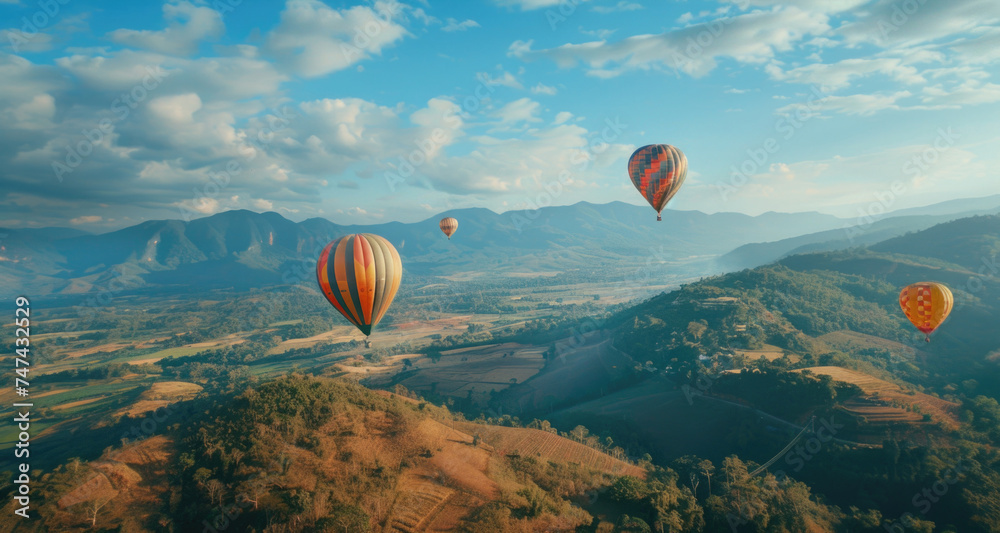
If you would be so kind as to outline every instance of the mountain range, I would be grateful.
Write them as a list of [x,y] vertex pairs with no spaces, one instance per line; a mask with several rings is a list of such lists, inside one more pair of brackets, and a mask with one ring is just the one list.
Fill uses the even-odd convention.
[[[68,228],[0,229],[0,279],[5,297],[18,293],[38,296],[82,294],[113,282],[121,289],[148,288],[187,291],[216,287],[246,288],[286,283],[290,272],[310,271],[316,257],[328,242],[345,234],[367,232],[381,235],[397,246],[408,275],[472,277],[488,273],[589,272],[620,272],[646,264],[661,264],[663,279],[672,281],[749,266],[758,261],[772,260],[810,245],[823,249],[844,248],[854,244],[879,241],[969,214],[971,209],[990,211],[985,206],[1000,205],[1000,197],[945,203],[879,221],[864,229],[862,237],[852,244],[844,230],[853,221],[819,213],[766,213],[756,216],[727,212],[708,214],[697,211],[667,211],[662,222],[656,222],[649,208],[617,202],[602,204],[582,203],[498,214],[483,208],[452,210],[416,223],[391,222],[377,225],[339,225],[318,217],[295,223],[274,212],[229,211],[186,222],[179,220],[155,220],[99,235]],[[457,217],[460,227],[450,241],[436,227],[440,216]]]

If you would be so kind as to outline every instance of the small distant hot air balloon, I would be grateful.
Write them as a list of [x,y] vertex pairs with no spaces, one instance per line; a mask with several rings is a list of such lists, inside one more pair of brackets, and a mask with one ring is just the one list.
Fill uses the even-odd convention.
[[926,341],[930,343],[930,334],[936,330],[946,319],[954,306],[954,296],[948,287],[942,284],[933,282],[919,282],[902,289],[899,298],[900,306],[907,317],[917,328],[926,335]]
[[[349,235],[329,243],[321,253],[317,265],[317,277],[320,288],[327,299],[337,310],[363,333],[369,336],[373,327],[380,321],[391,304],[401,282],[402,266],[400,256],[391,243],[382,237],[368,233]],[[370,344],[366,338],[366,346]]]
[[448,238],[450,241],[450,237],[454,234],[458,227],[458,223],[457,219],[450,217],[446,217],[439,222],[439,226],[441,230]]
[[628,169],[631,180],[640,193],[657,212],[657,220],[662,221],[661,212],[672,197],[676,194],[686,178],[688,165],[686,157],[679,149],[673,146],[660,144],[644,146],[635,151],[629,161]]

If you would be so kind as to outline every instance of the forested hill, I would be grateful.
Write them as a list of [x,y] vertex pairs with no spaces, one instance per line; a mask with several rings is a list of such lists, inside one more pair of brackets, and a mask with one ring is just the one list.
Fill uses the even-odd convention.
[[[1000,398],[1000,373],[995,362],[1000,344],[1000,328],[996,328],[996,317],[1000,315],[1000,278],[994,268],[1000,230],[1000,217],[992,216],[958,220],[861,249],[847,251],[797,255],[763,267],[705,279],[652,299],[618,315],[614,323],[622,325],[615,343],[638,360],[666,366],[693,365],[699,356],[711,355],[728,348],[750,349],[769,344],[803,357],[800,367],[821,364],[875,369],[945,394],[959,390],[963,381],[976,380],[976,392]],[[957,300],[952,315],[927,344],[900,312],[897,295],[902,287],[918,281],[939,281],[950,286]],[[862,348],[846,349],[824,337],[840,331],[857,332],[901,344],[907,349]]]
[[[293,375],[228,393],[207,395],[186,404],[174,405],[161,416],[171,426],[155,437],[135,440],[127,438],[95,460],[72,459],[42,476],[32,487],[31,505],[35,519],[16,524],[16,531],[317,531],[343,533],[434,531],[568,531],[591,524],[592,516],[575,503],[588,501],[587,494],[605,490],[624,476],[645,487],[648,480],[676,510],[681,523],[700,524],[703,516],[691,497],[662,471],[650,473],[558,435],[536,431],[547,439],[539,453],[521,457],[516,450],[497,449],[475,432],[476,424],[462,424],[439,407],[408,397],[375,392],[347,381]],[[0,529],[10,531],[13,503],[9,497]],[[511,433],[536,432],[527,428],[497,428]]]
[[873,251],[913,255],[926,258],[934,258],[965,267],[975,273],[996,278],[1000,273],[1000,269],[995,260],[1000,250],[1000,215],[971,217],[936,226],[924,231],[909,234],[884,241],[871,247]]
[[[591,512],[612,518],[614,531],[633,532],[665,531],[724,532],[736,523],[751,531],[875,531],[881,514],[872,509],[842,508],[826,504],[801,482],[772,475],[751,476],[753,465],[730,455],[717,468],[709,462],[676,461],[668,468],[653,465],[646,458],[629,465],[547,430],[492,426],[482,433],[519,432],[513,441],[532,448],[532,453],[490,445],[490,436],[480,437],[474,424],[457,422],[447,410],[413,398],[371,391],[344,381],[294,375],[229,393],[204,397],[190,405],[173,405],[174,422],[164,434],[123,444],[93,461],[73,459],[45,474],[33,485],[32,502],[40,516],[16,525],[16,531],[317,531],[339,533],[454,531],[469,533],[521,533],[529,531],[606,531]],[[699,480],[703,474],[715,476],[713,494]],[[10,511],[0,525],[9,526]]]

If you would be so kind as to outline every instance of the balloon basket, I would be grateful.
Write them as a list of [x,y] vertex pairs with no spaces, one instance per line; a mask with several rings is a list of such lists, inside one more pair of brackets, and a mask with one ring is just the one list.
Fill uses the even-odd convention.
[[366,349],[369,348],[371,348],[372,344],[372,342],[367,338],[363,341]]

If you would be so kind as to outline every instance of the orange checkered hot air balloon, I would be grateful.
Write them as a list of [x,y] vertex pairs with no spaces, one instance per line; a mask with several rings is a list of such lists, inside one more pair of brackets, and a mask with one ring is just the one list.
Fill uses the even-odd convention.
[[899,298],[900,306],[907,317],[917,328],[926,335],[926,341],[930,343],[930,334],[936,330],[947,318],[954,306],[954,296],[948,287],[942,284],[933,282],[919,282],[902,289]]
[[401,282],[402,267],[400,256],[391,243],[382,237],[372,234],[353,234],[331,242],[322,250],[317,265],[317,277],[320,288],[327,299],[343,316],[367,336],[384,315],[391,304]]
[[686,178],[688,165],[686,157],[679,149],[672,145],[647,145],[636,150],[630,158],[628,168],[630,177],[634,185],[640,193],[657,212],[657,221],[662,220],[661,213],[672,197],[676,194]]

